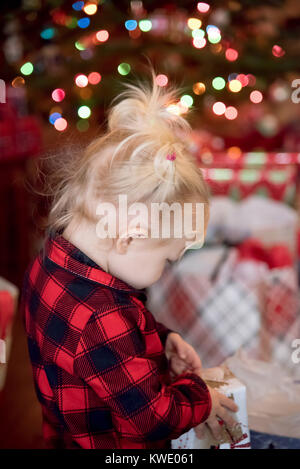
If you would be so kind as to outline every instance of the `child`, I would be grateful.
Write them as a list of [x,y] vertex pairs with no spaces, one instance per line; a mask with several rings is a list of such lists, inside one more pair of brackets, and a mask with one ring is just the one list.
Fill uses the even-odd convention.
[[[108,131],[89,145],[84,154],[64,161],[54,174],[57,179],[49,221],[50,233],[41,252],[32,263],[25,276],[22,298],[23,314],[36,392],[42,407],[44,437],[48,448],[171,448],[171,441],[195,426],[199,434],[205,420],[215,436],[219,435],[219,417],[230,427],[236,423],[226,408],[236,412],[237,407],[231,400],[207,386],[201,378],[201,362],[194,349],[177,334],[156,321],[146,306],[145,288],[160,278],[166,262],[177,261],[188,247],[197,247],[205,233],[208,215],[208,197],[202,176],[187,149],[183,139],[191,127],[184,118],[169,111],[168,107],[176,97],[176,89],[167,91],[158,87],[152,70],[153,86],[127,84],[128,89],[119,95],[123,99],[108,111]],[[151,236],[146,211],[137,224],[135,213],[127,209],[108,210],[108,223],[115,214],[128,216],[129,226],[119,220],[112,224],[116,236],[102,237],[104,222],[98,216],[103,207],[116,207],[120,194],[126,196],[127,204],[138,203],[143,209],[150,208],[156,203],[179,204],[199,202],[204,207],[205,225],[181,236]],[[175,213],[170,225],[179,227]],[[192,222],[196,213],[193,205]]]

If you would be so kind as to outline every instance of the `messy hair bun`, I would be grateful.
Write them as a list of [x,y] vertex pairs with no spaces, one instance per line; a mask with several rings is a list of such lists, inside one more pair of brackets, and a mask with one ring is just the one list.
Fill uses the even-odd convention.
[[[81,157],[73,160],[72,164],[65,168],[60,183],[57,187],[49,220],[51,227],[62,228],[75,216],[81,214],[91,219],[95,218],[95,205],[99,200],[116,201],[120,194],[126,194],[128,203],[139,202],[156,202],[161,203],[184,202],[196,198],[208,203],[208,193],[201,171],[197,166],[188,148],[188,135],[192,129],[186,118],[168,111],[169,106],[178,102],[179,88],[173,87],[163,88],[157,85],[155,72],[151,68],[152,82],[125,83],[125,88],[112,102],[107,114],[107,131],[90,143]],[[176,156],[170,159],[166,156],[171,154]]]

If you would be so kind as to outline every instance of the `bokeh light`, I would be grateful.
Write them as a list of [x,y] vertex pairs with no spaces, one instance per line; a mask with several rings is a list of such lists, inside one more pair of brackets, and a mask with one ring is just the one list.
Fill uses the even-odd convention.
[[25,81],[23,77],[19,76],[13,79],[11,85],[12,83],[12,87],[17,88],[21,87],[25,85]]
[[230,90],[231,91],[236,93],[240,91],[242,89],[242,85],[240,81],[236,79],[235,79],[231,81],[230,81],[228,86]]
[[201,20],[197,18],[189,18],[187,22],[188,26],[191,30],[195,30],[200,28],[202,24]]
[[121,63],[120,65],[119,63],[118,70],[119,74],[124,76],[129,74],[131,70],[131,68],[129,64],[127,63]]
[[58,112],[52,112],[49,117],[49,121],[53,126],[55,122],[55,121],[63,116],[62,115],[62,114]]
[[90,117],[91,113],[91,109],[87,106],[85,105],[78,107],[78,116],[82,118],[82,119],[86,119]]
[[136,29],[137,27],[137,21],[135,20],[129,20],[125,22],[125,27],[128,31],[132,31]]
[[97,85],[101,80],[102,77],[101,76],[98,72],[91,72],[88,76],[88,82],[93,85]]
[[34,69],[33,64],[31,62],[27,62],[21,66],[20,70],[23,75],[28,75],[32,74],[32,73]]
[[226,84],[224,78],[220,77],[215,77],[212,81],[212,85],[214,89],[219,90],[225,88]]
[[68,124],[65,118],[59,117],[61,118],[56,119],[54,123],[55,130],[62,131],[66,130]]
[[232,62],[237,60],[238,56],[238,51],[234,49],[230,48],[228,48],[225,53],[225,56],[227,60]]
[[163,87],[167,85],[168,83],[168,78],[167,76],[163,74],[158,74],[156,78],[156,82],[158,85],[159,86]]
[[210,5],[206,3],[202,2],[200,2],[197,4],[197,8],[200,13],[207,13],[209,11],[210,7]]
[[197,95],[202,95],[204,92],[205,94],[206,88],[205,84],[201,82],[198,82],[193,85],[193,92]]
[[83,8],[83,11],[88,15],[94,15],[97,11],[98,8],[96,4],[91,2],[87,2]]
[[106,42],[108,40],[109,36],[109,34],[107,30],[99,30],[96,34],[96,39],[100,42]]
[[[227,152],[228,156],[232,159],[237,159],[241,157],[242,153],[241,149],[239,147],[235,146],[228,148]],[[225,114],[226,116],[226,113]]]
[[88,77],[86,75],[80,74],[75,77],[75,82],[78,87],[82,88],[88,85]]
[[215,102],[213,106],[213,112],[217,115],[219,116],[224,114],[226,110],[226,107],[224,103],[222,102]]
[[278,45],[274,45],[272,49],[272,54],[277,58],[283,57],[285,54],[285,52],[283,48]]
[[79,19],[77,22],[78,27],[82,29],[83,29],[87,28],[90,24],[90,19],[86,17]]
[[88,130],[90,125],[88,120],[84,119],[80,119],[77,123],[76,126],[78,130],[78,131],[83,132],[84,132]]
[[65,97],[65,91],[63,89],[59,88],[57,89],[55,89],[52,93],[52,99],[56,102],[61,102]]
[[228,106],[226,109],[225,113],[225,117],[229,120],[233,120],[237,118],[238,114],[238,112],[236,108],[232,106]]
[[263,96],[261,92],[257,90],[251,92],[250,97],[251,102],[257,104],[263,101]]
[[200,49],[205,47],[206,43],[206,39],[202,37],[203,38],[199,37],[197,37],[193,39],[193,43],[194,47]]
[[191,107],[193,104],[193,100],[192,96],[185,94],[187,95],[183,95],[180,100],[181,104],[186,107]]
[[146,32],[150,31],[152,28],[152,23],[151,21],[147,19],[144,19],[139,21],[139,27],[141,31]]

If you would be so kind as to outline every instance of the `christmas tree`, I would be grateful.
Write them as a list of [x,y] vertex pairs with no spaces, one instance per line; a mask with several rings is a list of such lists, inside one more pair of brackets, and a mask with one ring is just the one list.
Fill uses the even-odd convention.
[[67,0],[21,0],[2,5],[1,26],[2,53],[1,58],[1,78],[12,87],[26,89],[30,111],[42,117],[46,126],[53,126],[53,131],[64,132],[71,129],[82,133],[102,123],[109,103],[122,87],[122,82],[145,76],[146,58],[150,59],[156,71],[159,85],[163,87],[175,82],[185,90],[177,103],[170,103],[170,112],[186,113],[190,108],[192,124],[203,132],[215,150],[235,144],[244,149],[253,144],[253,131],[258,135],[255,147],[282,147],[283,137],[295,149],[299,143],[295,136],[298,132],[293,123],[298,112],[297,105],[291,101],[292,85],[299,72],[300,64],[298,59],[300,18],[300,4],[295,0],[278,0],[260,1],[236,0],[201,2],[188,1],[170,2],[153,1]]

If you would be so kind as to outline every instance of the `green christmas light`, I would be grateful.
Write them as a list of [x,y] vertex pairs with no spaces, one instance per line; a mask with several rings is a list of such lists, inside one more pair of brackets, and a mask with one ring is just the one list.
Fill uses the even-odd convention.
[[32,63],[30,62],[26,62],[25,65],[24,63],[20,69],[21,73],[24,75],[29,75],[33,72],[34,68]]
[[130,72],[131,68],[129,64],[127,63],[121,63],[118,67],[118,71],[120,75],[128,75]]
[[90,117],[91,113],[91,109],[87,106],[84,105],[84,106],[79,107],[78,112],[78,116],[82,118],[82,119],[86,119]]
[[193,104],[193,100],[192,96],[188,95],[183,95],[180,100],[183,105],[187,107],[191,107]]
[[139,23],[139,27],[141,31],[146,32],[150,31],[152,28],[152,22],[150,20],[144,19],[145,20],[140,20]]
[[201,29],[196,29],[191,31],[193,32],[191,33],[193,38],[203,38],[205,35],[205,31]]
[[215,77],[212,81],[212,85],[214,89],[219,90],[223,89],[226,85],[226,84],[225,80],[221,77]]
[[87,49],[78,41],[76,41],[75,44],[76,49],[80,50],[81,51]]

